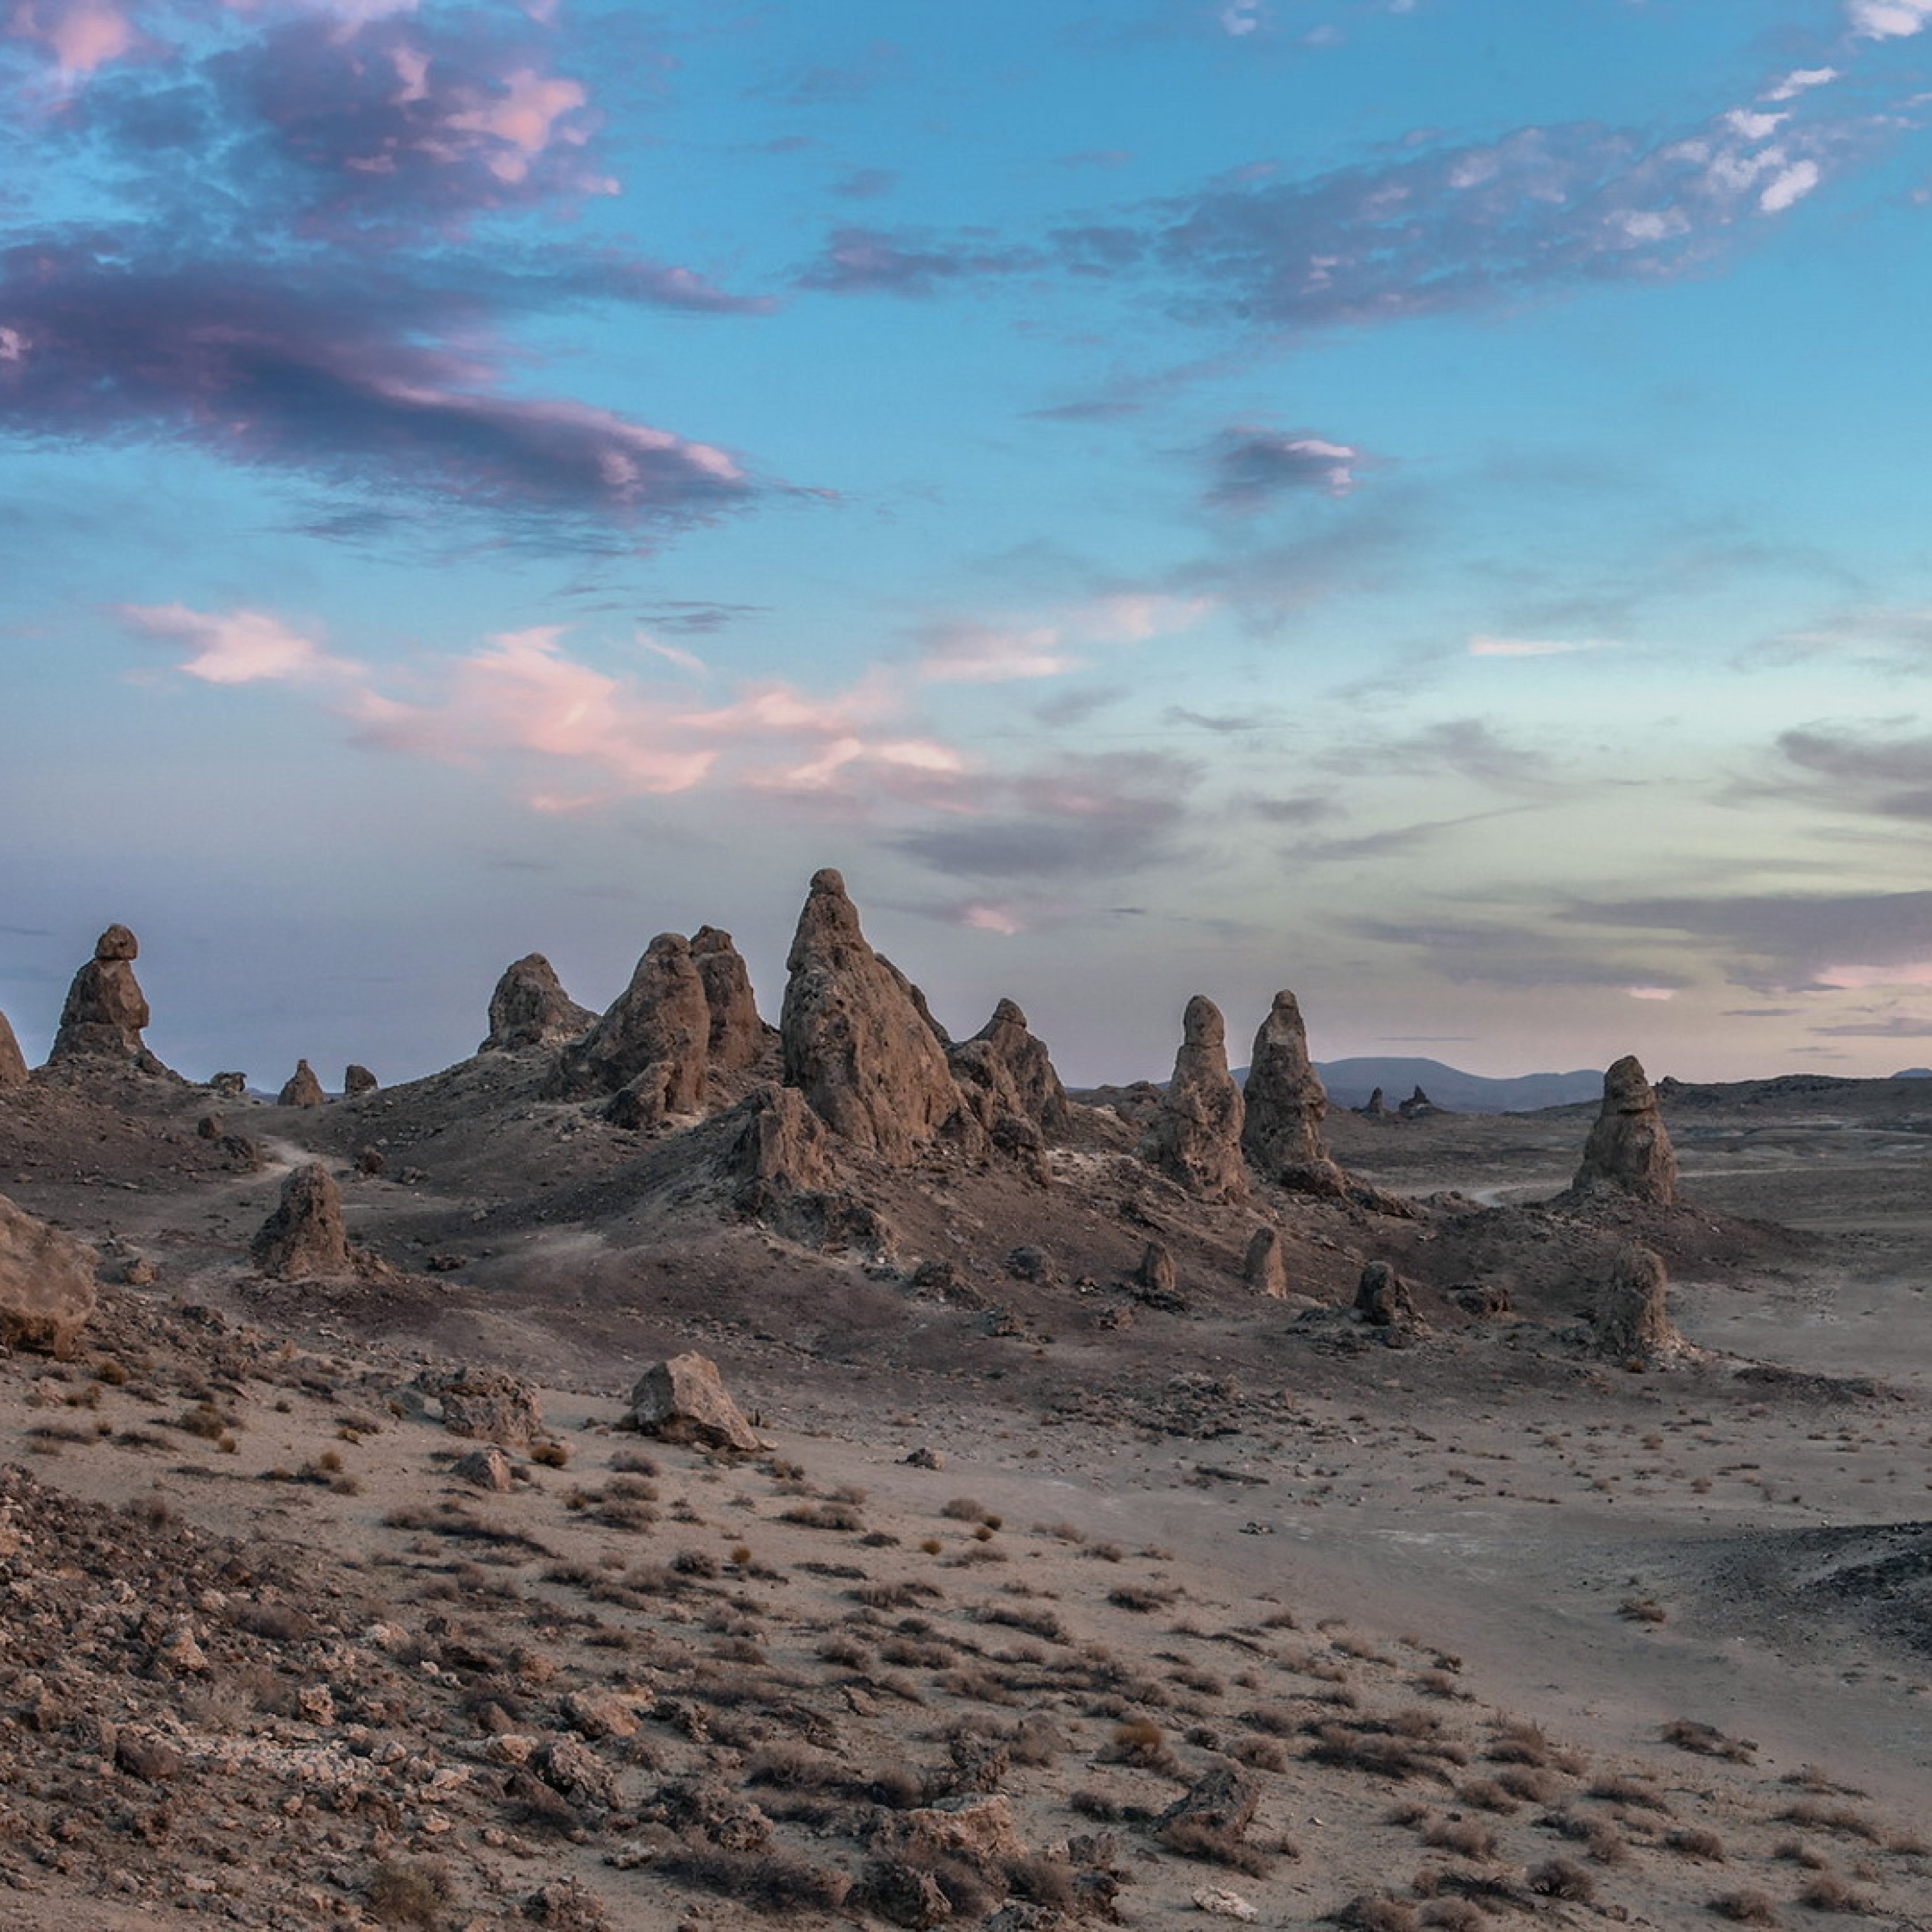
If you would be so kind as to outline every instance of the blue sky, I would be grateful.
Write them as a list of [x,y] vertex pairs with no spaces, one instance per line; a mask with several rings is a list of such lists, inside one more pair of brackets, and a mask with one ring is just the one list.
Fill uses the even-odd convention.
[[1932,0],[1148,0],[664,6],[346,0],[10,0],[0,11],[8,116],[0,160],[0,807],[6,827],[0,998],[31,1054],[44,1050],[67,977],[111,919],[140,932],[158,1051],[190,1072],[359,1059],[396,1078],[466,1052],[500,967],[534,948],[601,1006],[656,931],[727,926],[775,1012],[786,938],[811,871],[840,866],[873,933],[962,1033],[1010,993],[1080,1081],[1162,1072],[1189,994],[1210,993],[1244,1041],[1280,985],[1298,992],[1318,1057],[1418,1051],[1495,1074],[1641,1054],[1654,1073],[1880,1072],[1931,1059],[1932,550],[1924,319],[1932,310]]

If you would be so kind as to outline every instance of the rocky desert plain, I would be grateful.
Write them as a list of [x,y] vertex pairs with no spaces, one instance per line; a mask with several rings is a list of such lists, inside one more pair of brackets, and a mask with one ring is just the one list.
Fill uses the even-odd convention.
[[866,940],[839,875],[811,882],[776,1025],[764,1020],[728,934],[660,935],[607,1012],[576,1006],[535,954],[478,991],[478,1053],[436,1076],[390,1087],[371,1074],[184,1078],[151,1052],[134,934],[110,926],[79,973],[44,1065],[0,1040],[0,1923],[31,1932],[235,1924],[253,1928],[1126,1927],[1932,1926],[1932,1080],[1795,1077],[1702,1087],[1612,1066],[1601,1104],[1504,1115],[1328,1108],[1291,994],[1262,1017],[1188,1004],[1171,1081],[1068,1096],[1017,1005],[956,1038]]

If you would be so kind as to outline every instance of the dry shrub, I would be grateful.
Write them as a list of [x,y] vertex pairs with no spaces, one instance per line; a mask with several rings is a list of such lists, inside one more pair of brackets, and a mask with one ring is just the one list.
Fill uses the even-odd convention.
[[1464,1803],[1504,1816],[1512,1815],[1522,1808],[1519,1797],[1506,1788],[1500,1780],[1483,1779],[1468,1781],[1458,1788],[1457,1796]]
[[1829,1830],[1874,1844],[1880,1842],[1882,1835],[1874,1820],[1850,1807],[1824,1805],[1810,1800],[1803,1800],[1777,1814],[1779,1821]]
[[1664,1842],[1668,1848],[1688,1857],[1711,1862],[1726,1862],[1726,1852],[1722,1839],[1715,1832],[1703,1828],[1686,1827],[1676,1829],[1668,1833]]
[[857,1506],[844,1501],[830,1500],[821,1502],[799,1504],[782,1512],[780,1520],[788,1523],[824,1530],[848,1532],[862,1531],[865,1526]]
[[1874,1901],[1857,1892],[1841,1875],[1832,1871],[1820,1871],[1807,1881],[1798,1894],[1798,1902],[1812,1910],[1863,1916],[1876,1910]]
[[370,1913],[380,1923],[388,1925],[432,1927],[454,1894],[449,1868],[439,1860],[388,1861],[379,1864],[368,1882],[365,1895]]
[[1666,1799],[1640,1778],[1626,1774],[1606,1774],[1594,1780],[1586,1788],[1586,1796],[1594,1798],[1636,1808],[1652,1810],[1665,1816],[1672,1815],[1672,1808]]
[[1448,1817],[1432,1820],[1421,1831],[1422,1842],[1432,1848],[1446,1850],[1473,1861],[1488,1862],[1498,1856],[1498,1846],[1494,1831],[1486,1825],[1472,1820]]
[[945,1518],[971,1522],[986,1521],[991,1514],[980,1502],[969,1497],[956,1497],[943,1505],[940,1513]]
[[1660,1624],[1666,1621],[1667,1612],[1654,1598],[1632,1595],[1624,1599],[1619,1606],[1618,1614],[1627,1620],[1650,1624]]
[[814,1790],[841,1784],[845,1774],[838,1760],[825,1754],[796,1744],[781,1742],[762,1748],[754,1753],[745,1767],[745,1784],[748,1786],[765,1785],[790,1790]]
[[1018,1629],[1047,1640],[1064,1643],[1070,1640],[1065,1626],[1058,1616],[1050,1610],[1031,1606],[988,1604],[982,1606],[977,1613],[980,1622]]
[[1158,1724],[1144,1717],[1127,1720],[1118,1726],[1108,1745],[1101,1754],[1101,1761],[1120,1763],[1147,1769],[1165,1772],[1178,1770],[1178,1762]]
[[1527,1874],[1531,1890],[1543,1896],[1582,1904],[1589,1904],[1595,1896],[1595,1880],[1586,1868],[1573,1860],[1559,1856],[1537,1865]]
[[1148,1613],[1172,1604],[1179,1593],[1174,1589],[1149,1585],[1121,1585],[1108,1593],[1107,1601],[1113,1605],[1138,1613]]
[[1749,1762],[1754,1760],[1758,1746],[1751,1741],[1732,1738],[1712,1726],[1700,1721],[1680,1718],[1668,1721],[1660,1728],[1661,1739],[1688,1752],[1738,1762]]
[[1630,1853],[1622,1832],[1609,1820],[1585,1816],[1566,1810],[1544,1814],[1537,1822],[1540,1828],[1555,1831],[1564,1837],[1584,1844],[1591,1856],[1603,1864],[1614,1865],[1624,1862]]
[[688,1846],[667,1855],[656,1868],[669,1876],[763,1910],[778,1913],[806,1910],[836,1910],[844,1904],[853,1886],[850,1874],[778,1852],[736,1852]]
[[1763,1891],[1748,1888],[1722,1894],[1708,1901],[1708,1910],[1721,1916],[1738,1923],[1766,1927],[1776,1927],[1781,1924],[1773,1898]]
[[1421,1916],[1423,1924],[1442,1932],[1477,1932],[1495,1922],[1470,1900],[1457,1898],[1436,1900],[1424,1906]]
[[1334,1916],[1334,1922],[1354,1932],[1421,1932],[1422,1922],[1416,1906],[1406,1900],[1387,1894],[1362,1894],[1353,1898]]
[[1288,1761],[1286,1751],[1274,1738],[1261,1736],[1252,1736],[1235,1740],[1229,1752],[1238,1761],[1252,1768],[1273,1772],[1286,1772]]

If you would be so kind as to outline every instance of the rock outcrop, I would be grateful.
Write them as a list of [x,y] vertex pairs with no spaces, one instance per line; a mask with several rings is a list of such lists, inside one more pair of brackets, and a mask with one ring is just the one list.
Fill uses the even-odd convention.
[[565,1049],[551,1090],[562,1098],[622,1094],[626,1101],[617,1117],[626,1126],[652,1127],[670,1116],[698,1114],[704,1107],[711,1018],[704,986],[684,935],[668,932],[655,937],[639,961],[626,990],[581,1040]]
[[660,1439],[754,1453],[765,1447],[726,1391],[715,1362],[693,1352],[650,1364],[633,1387],[626,1424]]
[[534,1384],[513,1375],[466,1366],[454,1371],[426,1370],[418,1375],[412,1387],[440,1402],[442,1425],[453,1434],[506,1447],[526,1448],[546,1439],[540,1401]]
[[1283,1240],[1278,1229],[1264,1225],[1257,1228],[1249,1242],[1244,1258],[1244,1279],[1249,1288],[1269,1298],[1285,1299],[1288,1290]]
[[775,1035],[758,1015],[748,970],[729,933],[706,925],[700,928],[690,940],[691,958],[701,980],[710,1014],[709,1057],[710,1065],[723,1074],[742,1071],[757,1064]]
[[1676,1156],[1653,1090],[1637,1058],[1625,1055],[1606,1072],[1601,1111],[1588,1137],[1581,1162],[1565,1198],[1578,1200],[1606,1192],[1627,1196],[1657,1205],[1670,1206],[1676,1202],[1677,1166]]
[[1418,1315],[1406,1286],[1396,1271],[1387,1262],[1372,1261],[1365,1264],[1360,1276],[1354,1305],[1356,1312],[1370,1326],[1384,1328],[1406,1328],[1416,1324]]
[[1682,1340],[1670,1318],[1667,1307],[1668,1276],[1664,1261],[1653,1250],[1636,1244],[1628,1244],[1616,1252],[1606,1276],[1597,1291],[1591,1313],[1593,1352],[1605,1359],[1644,1365],[1683,1348]]
[[168,1070],[147,1048],[141,1035],[152,1018],[148,1004],[134,975],[133,963],[139,954],[138,941],[128,928],[116,923],[100,935],[92,959],[82,967],[70,984],[50,1058],[50,1065],[85,1062],[121,1063],[147,1073],[165,1074]]
[[1383,1089],[1378,1086],[1372,1089],[1367,1100],[1354,1111],[1364,1118],[1375,1119],[1387,1119],[1391,1117],[1385,1104]]
[[505,970],[492,993],[488,1009],[489,1034],[479,1045],[478,1052],[506,1052],[535,1047],[553,1047],[582,1038],[597,1022],[598,1015],[570,999],[547,957],[534,952],[518,960]]
[[1241,1148],[1244,1110],[1241,1091],[1228,1071],[1223,1016],[1212,1000],[1197,994],[1185,1010],[1183,1042],[1156,1121],[1138,1144],[1138,1156],[1206,1201],[1234,1202],[1244,1198],[1247,1190]]
[[278,1105],[306,1108],[319,1108],[324,1105],[326,1096],[310,1063],[304,1058],[300,1058],[296,1071],[278,1092]]
[[26,1084],[29,1077],[28,1068],[11,1027],[3,1012],[0,1013],[0,1090]]
[[961,1112],[961,1100],[943,1047],[908,980],[867,943],[839,872],[827,868],[814,874],[790,950],[780,1028],[785,1082],[799,1089],[820,1118],[848,1142],[893,1160],[904,1160],[928,1142]]
[[338,1277],[352,1272],[355,1261],[346,1238],[339,1187],[328,1168],[318,1162],[295,1168],[286,1180],[279,1204],[256,1234],[250,1245],[250,1256],[257,1271],[273,1279],[295,1281]]
[[726,1157],[728,1170],[741,1180],[740,1204],[756,1212],[770,1196],[824,1189],[833,1182],[827,1128],[797,1090],[768,1082],[754,1089],[720,1124],[742,1114],[744,1123],[730,1144]]
[[380,1084],[371,1070],[358,1064],[350,1063],[345,1070],[343,1090],[345,1098],[356,1098],[377,1091]]
[[946,1058],[961,1094],[994,1144],[1009,1151],[1032,1153],[1064,1137],[1072,1118],[1069,1100],[1045,1043],[1030,1032],[1024,1013],[1012,1000],[1001,998],[986,1024],[971,1039],[950,1046]]
[[96,1256],[92,1249],[27,1213],[5,1196],[0,1195],[0,1345],[44,1348],[64,1358],[96,1306]]
[[1276,993],[1270,1012],[1255,1036],[1244,1096],[1244,1114],[1240,1143],[1247,1160],[1264,1178],[1300,1191],[1336,1196],[1343,1190],[1345,1176],[1329,1153],[1320,1131],[1328,1108],[1326,1091],[1308,1054],[1304,1024],[1294,993],[1284,989]]

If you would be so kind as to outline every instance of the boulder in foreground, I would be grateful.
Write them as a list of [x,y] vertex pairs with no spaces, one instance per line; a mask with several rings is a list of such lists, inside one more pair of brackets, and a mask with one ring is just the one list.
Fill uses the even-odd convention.
[[664,1441],[754,1452],[765,1447],[724,1389],[716,1364],[693,1352],[650,1364],[632,1389],[626,1424]]
[[96,1306],[95,1257],[91,1248],[22,1210],[5,1196],[0,1195],[0,1343],[42,1348],[64,1357]]
[[278,1205],[258,1232],[251,1244],[251,1258],[259,1271],[271,1278],[292,1281],[340,1276],[352,1272],[355,1262],[346,1238],[339,1186],[327,1168],[318,1162],[295,1168],[289,1174]]

